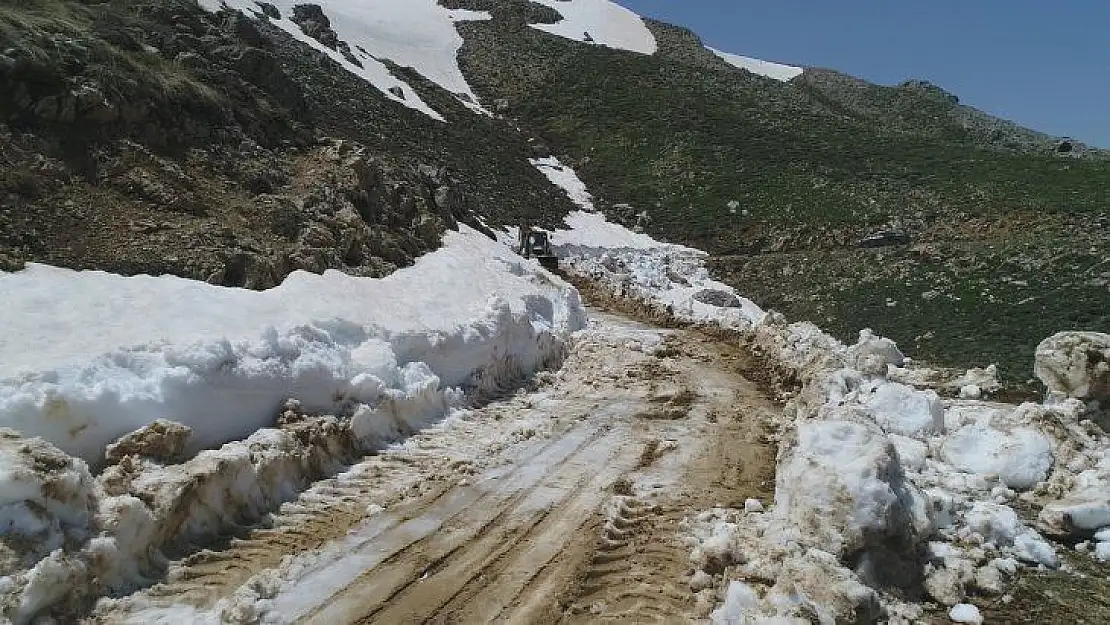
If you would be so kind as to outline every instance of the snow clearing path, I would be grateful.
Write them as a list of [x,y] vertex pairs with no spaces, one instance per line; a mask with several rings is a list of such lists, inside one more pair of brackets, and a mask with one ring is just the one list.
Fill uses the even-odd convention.
[[100,602],[92,622],[412,623],[425,622],[479,623],[622,622],[684,622],[705,618],[713,606],[698,604],[689,584],[689,545],[683,543],[682,520],[712,506],[742,507],[748,498],[772,498],[776,449],[764,429],[777,406],[740,372],[750,357],[739,349],[691,330],[665,330],[594,310],[589,327],[577,335],[570,355],[560,372],[539,374],[532,388],[456,416],[313,486],[294,502],[284,505],[268,528],[245,531],[237,538],[172,564],[166,581],[133,596]]

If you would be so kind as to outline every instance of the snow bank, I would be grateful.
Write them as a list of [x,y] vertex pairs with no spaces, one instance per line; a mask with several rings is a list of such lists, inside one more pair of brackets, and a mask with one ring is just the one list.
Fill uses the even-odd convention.
[[576,293],[485,237],[465,227],[462,233],[447,233],[444,248],[419,259],[415,265],[380,280],[352,277],[332,270],[323,275],[295,272],[279,287],[263,292],[224,288],[169,276],[128,278],[100,272],[78,272],[31,263],[23,272],[0,275],[7,306],[0,310],[0,425],[45,439],[93,464],[100,462],[105,446],[117,437],[164,417],[193,429],[190,450],[212,447],[270,425],[283,398],[298,397],[310,411],[336,412],[351,404],[403,403],[411,413],[442,414],[441,404],[453,402],[454,389],[483,389],[555,361],[561,353],[562,339],[585,323]]
[[[779,313],[760,311],[741,297],[743,312],[693,302],[692,290],[709,285],[735,295],[727,286],[713,283],[704,268],[704,253],[661,243],[606,222],[598,214],[576,214],[567,220],[575,227],[553,236],[567,267],[617,295],[632,298],[682,320],[715,324],[733,331],[781,377],[797,385],[775,427],[781,433],[774,506],[765,510],[711,511],[687,522],[699,602],[708,594],[725,603],[712,616],[719,623],[818,618],[826,622],[866,622],[879,617],[910,620],[922,618],[921,606],[905,603],[885,590],[891,586],[926,590],[933,600],[947,606],[959,605],[969,593],[999,594],[1021,566],[1059,567],[1056,547],[1040,534],[1094,540],[1094,556],[1110,550],[1110,438],[1081,416],[1086,406],[1076,399],[1017,406],[970,399],[941,399],[935,388],[953,393],[971,385],[996,390],[996,370],[989,368],[951,376],[913,376],[896,344],[864,330],[855,345],[846,346],[809,323],[788,323]],[[1016,512],[1018,501],[1045,506],[1035,528]],[[892,377],[925,386],[917,389]]]
[[792,66],[729,53],[720,51],[713,48],[706,48],[722,59],[735,67],[779,81],[786,82],[802,74],[804,70],[800,67]]
[[[384,279],[355,278],[338,272],[292,274],[281,286],[262,292],[224,288],[168,276],[127,278],[100,272],[78,272],[33,264],[21,272],[0,274],[7,305],[0,311],[0,428],[0,444],[0,613],[17,623],[28,622],[49,608],[56,619],[72,620],[85,602],[107,593],[128,592],[156,580],[165,566],[164,550],[189,551],[227,530],[255,521],[306,486],[366,452],[407,437],[477,395],[496,392],[536,370],[561,364],[569,335],[586,324],[576,290],[464,225],[461,232],[447,232],[443,247]],[[106,448],[109,465],[94,479],[87,464],[103,464]]]
[[[460,21],[491,19],[488,13],[444,8],[435,0],[315,0],[328,18],[339,39],[349,45],[352,55],[361,63],[360,67],[344,56],[309,37],[290,19],[294,5],[307,4],[298,0],[272,0],[282,17],[271,22],[297,39],[326,54],[350,72],[368,81],[388,98],[442,121],[442,116],[425,103],[408,84],[393,76],[382,61],[387,60],[403,67],[411,67],[427,79],[459,97],[463,104],[479,112],[485,112],[478,104],[478,98],[464,78],[457,61],[457,52],[464,42],[453,24]],[[262,15],[258,3],[247,0],[201,0],[202,6],[215,11],[225,5],[251,15]],[[401,89],[403,98],[390,90]]]
[[656,53],[657,45],[654,37],[639,15],[609,0],[535,0],[540,4],[553,8],[561,14],[563,19],[553,24],[534,24],[529,26],[555,35],[581,42],[590,42],[614,48],[650,55]]
[[[552,245],[562,261],[575,272],[609,286],[617,295],[659,302],[678,317],[689,320],[725,320],[734,327],[749,327],[763,319],[764,312],[749,300],[738,296],[732,288],[711,278],[704,264],[706,253],[682,246],[659,243],[647,235],[633,232],[607,221],[601,214],[579,211],[566,216],[567,229],[552,232]],[[698,293],[714,291],[728,296],[740,305],[719,306],[707,302]]]

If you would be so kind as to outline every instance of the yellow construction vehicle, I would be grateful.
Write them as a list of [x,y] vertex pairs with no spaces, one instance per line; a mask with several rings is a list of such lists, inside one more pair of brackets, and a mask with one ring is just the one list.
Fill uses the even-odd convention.
[[536,258],[542,266],[555,272],[558,268],[558,257],[552,252],[549,233],[545,231],[533,228],[526,224],[522,224],[519,229],[519,240],[518,253],[525,258]]

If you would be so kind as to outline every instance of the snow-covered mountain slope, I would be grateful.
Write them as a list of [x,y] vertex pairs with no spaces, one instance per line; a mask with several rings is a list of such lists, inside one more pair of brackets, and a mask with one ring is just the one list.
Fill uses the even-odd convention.
[[[477,97],[465,80],[458,65],[456,55],[463,42],[454,25],[458,21],[491,19],[488,13],[445,8],[433,0],[321,0],[317,2],[341,42],[346,42],[363,67],[308,36],[291,19],[294,7],[305,3],[294,0],[274,0],[273,4],[282,13],[279,19],[270,18],[272,22],[296,38],[323,52],[351,72],[367,80],[389,98],[441,120],[440,114],[423,102],[411,87],[393,75],[382,61],[387,60],[403,67],[410,67],[439,86],[457,96],[469,107],[481,111]],[[226,6],[254,15],[262,15],[262,10],[257,3],[246,0],[201,0],[202,5],[211,10]],[[401,98],[390,90],[400,88],[404,94]]]
[[803,73],[803,68],[758,59],[725,52],[710,47],[706,48],[730,64],[738,68],[779,81],[786,82]]
[[536,270],[501,246],[464,226],[461,233],[448,233],[444,248],[419,259],[416,265],[379,280],[353,277],[333,270],[321,276],[297,271],[278,287],[262,292],[224,288],[170,276],[129,278],[101,272],[79,272],[34,264],[17,273],[0,273],[6,304],[0,315],[0,354],[0,426],[43,438],[93,464],[100,462],[105,445],[119,436],[163,417],[194,428],[190,448],[206,448],[245,436],[272,423],[281,400],[293,395],[309,410],[337,411],[350,402],[374,405],[387,399],[410,401],[416,421],[442,413],[459,395],[454,389],[481,387],[530,371],[558,356],[561,341],[583,323],[577,298],[564,287],[536,276]]
[[654,54],[657,48],[656,40],[639,15],[609,0],[537,0],[538,3],[554,9],[562,15],[563,19],[553,24],[533,24],[533,28],[573,40],[587,42],[644,54]]

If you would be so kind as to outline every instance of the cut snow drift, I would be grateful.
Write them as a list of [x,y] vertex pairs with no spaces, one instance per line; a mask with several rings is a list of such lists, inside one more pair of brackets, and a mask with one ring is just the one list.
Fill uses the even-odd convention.
[[534,0],[538,3],[554,9],[561,14],[563,19],[553,24],[534,24],[530,27],[580,42],[589,42],[614,48],[650,55],[656,53],[657,45],[654,37],[639,15],[609,0]]
[[[55,606],[77,609],[104,594],[129,592],[157,580],[166,563],[163,551],[187,552],[231,528],[255,521],[323,476],[330,475],[365,452],[404,438],[461,405],[467,394],[494,393],[538,369],[561,364],[570,334],[586,324],[576,290],[464,225],[462,232],[447,232],[444,247],[384,279],[355,278],[338,272],[292,274],[281,286],[264,292],[225,288],[168,276],[127,278],[101,272],[78,272],[33,264],[18,273],[0,273],[6,305],[1,311],[0,428],[0,457],[0,616],[25,624]],[[87,465],[110,463],[95,479]],[[77,614],[53,614],[70,623]]]
[[456,389],[480,389],[552,362],[560,353],[563,338],[585,323],[576,293],[567,285],[558,285],[501,246],[464,226],[463,233],[448,232],[444,248],[381,280],[352,277],[333,270],[320,275],[296,271],[280,286],[264,292],[229,289],[169,276],[128,278],[100,272],[79,272],[34,264],[19,273],[0,274],[6,304],[0,311],[0,425],[47,440],[90,463],[100,463],[106,444],[122,435],[164,417],[194,429],[190,449],[212,447],[271,425],[283,398],[296,397],[311,411],[335,412],[354,405],[404,401],[413,415],[437,415],[457,397]]

